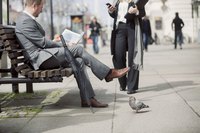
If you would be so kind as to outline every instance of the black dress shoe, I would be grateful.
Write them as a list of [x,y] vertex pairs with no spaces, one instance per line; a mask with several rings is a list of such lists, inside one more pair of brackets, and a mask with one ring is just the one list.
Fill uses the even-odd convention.
[[[90,101],[91,106],[97,108],[103,108],[108,107],[108,104],[101,103],[94,98],[91,98]],[[81,104],[82,107],[90,107],[87,103],[86,101],[82,101]]]
[[132,94],[137,93],[136,90],[129,91],[128,89],[127,94]]
[[128,89],[120,87],[120,91],[126,91]]

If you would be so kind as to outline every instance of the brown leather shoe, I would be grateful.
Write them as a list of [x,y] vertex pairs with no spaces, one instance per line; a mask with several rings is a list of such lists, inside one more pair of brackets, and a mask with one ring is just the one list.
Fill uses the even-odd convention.
[[[99,108],[103,108],[108,107],[108,104],[105,104],[101,103],[94,98],[91,98],[90,101],[92,107]],[[90,107],[87,103],[86,101],[82,101],[81,104],[82,107]]]
[[119,69],[111,69],[111,73],[105,78],[106,82],[109,82],[113,80],[113,78],[120,78],[124,76],[130,69],[129,67],[125,67],[127,68]]

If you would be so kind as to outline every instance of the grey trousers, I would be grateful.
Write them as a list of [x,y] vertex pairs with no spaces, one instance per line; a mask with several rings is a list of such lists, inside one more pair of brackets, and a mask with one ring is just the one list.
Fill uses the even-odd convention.
[[[119,78],[119,82],[122,89],[125,89],[127,85],[127,87],[129,91],[137,90],[138,89],[139,77],[139,71],[134,69],[133,64],[134,57],[134,53],[135,45],[134,46],[135,40],[135,30],[132,28],[127,24],[121,23],[123,24],[119,24],[118,27],[116,35],[115,52],[113,58],[113,63],[115,67],[115,68],[120,69],[126,67],[126,65],[127,63],[130,68],[130,71],[128,72],[128,76],[125,76],[121,78]],[[125,62],[127,61],[126,57],[127,49],[128,51],[128,63]]]
[[[87,73],[86,66],[90,67],[95,76],[101,80],[102,80],[107,76],[110,71],[110,68],[101,62],[91,55],[86,51],[85,51],[83,47],[76,45],[78,46],[69,47],[69,49],[75,59],[77,66],[81,71],[81,77],[85,82],[86,88],[88,95],[89,98],[91,98],[95,96],[95,94]],[[58,68],[59,66],[59,64],[63,67],[70,67],[70,63],[69,62],[65,56],[65,49],[62,47],[60,47],[56,49],[58,49],[58,53],[55,55],[57,59],[56,60],[53,56],[41,64],[40,69],[47,69]],[[84,90],[80,89],[83,87],[79,87],[80,91],[80,95],[82,100],[85,100],[85,94]],[[59,59],[59,62],[58,61]],[[78,84],[79,86],[79,83]]]

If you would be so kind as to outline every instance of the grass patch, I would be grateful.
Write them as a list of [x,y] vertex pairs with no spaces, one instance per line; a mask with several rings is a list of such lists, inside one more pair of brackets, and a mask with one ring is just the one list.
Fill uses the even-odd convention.
[[15,94],[15,97],[13,98],[18,99],[32,99],[45,98],[48,94],[50,92],[42,91],[44,92],[41,92],[27,93],[24,92],[24,93]]
[[0,114],[0,119],[11,118],[23,118],[35,116],[37,114],[42,111],[42,107],[40,106],[22,106],[18,107],[8,107],[3,109],[5,110],[1,113]]
[[[42,106],[40,104],[36,105],[18,106],[12,105],[13,101],[17,100],[18,101],[28,100],[35,99],[45,99],[49,92],[45,91],[40,92],[30,93],[21,93],[17,94],[13,93],[1,93],[0,96],[0,101],[2,109],[2,113],[0,113],[0,119],[9,118],[17,118],[33,116],[40,112],[42,110]],[[10,105],[12,106],[9,106]]]
[[[51,92],[47,91],[40,91],[33,93],[21,93],[17,94],[13,93],[2,93],[0,94],[2,109],[2,110],[4,112],[0,113],[0,119],[11,118],[20,118],[33,117],[39,113],[40,112],[41,112],[43,107],[46,106],[56,103],[65,93],[64,94],[62,90],[56,90]],[[41,100],[43,101],[35,105],[31,105],[29,104],[25,106],[23,105],[20,106],[12,105],[13,101],[17,102],[16,101],[16,100],[23,103],[23,101],[34,100],[38,101],[37,100],[37,98],[40,102]]]

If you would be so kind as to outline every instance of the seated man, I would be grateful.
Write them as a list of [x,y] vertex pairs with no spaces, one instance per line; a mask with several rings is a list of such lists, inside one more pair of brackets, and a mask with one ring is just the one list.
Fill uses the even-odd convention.
[[[16,34],[23,48],[26,49],[26,55],[35,70],[40,69],[47,69],[58,68],[61,64],[63,68],[64,67],[69,67],[70,65],[65,53],[65,49],[61,43],[57,43],[53,41],[45,39],[45,32],[41,26],[36,20],[36,18],[42,11],[44,0],[26,0],[25,5],[25,9],[16,22]],[[87,97],[89,100],[91,107],[106,107],[109,105],[101,103],[94,98],[95,95],[86,70],[86,66],[90,67],[95,76],[97,76],[100,80],[104,79],[108,82],[115,78],[119,78],[125,75],[129,70],[129,68],[125,68],[118,70],[114,69],[110,69],[109,67],[105,65],[85,51],[83,47],[79,46],[73,46],[68,48],[75,59],[77,67],[81,70],[81,77],[84,81],[85,86],[88,96],[86,97],[82,86],[81,88],[79,82],[78,85],[80,90],[81,102],[81,107],[88,107]]]

